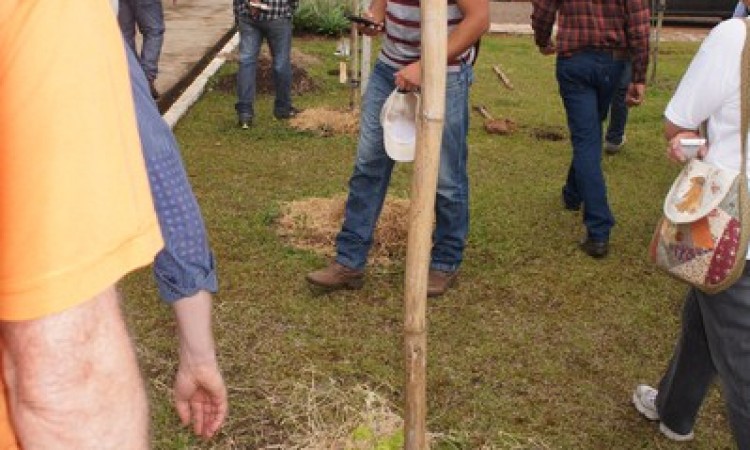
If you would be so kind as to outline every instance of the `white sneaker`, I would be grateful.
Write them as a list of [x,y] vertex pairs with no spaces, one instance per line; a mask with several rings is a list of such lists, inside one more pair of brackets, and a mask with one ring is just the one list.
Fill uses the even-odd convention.
[[638,385],[633,393],[632,400],[635,407],[640,413],[648,419],[654,421],[659,420],[659,415],[655,403],[656,398],[658,391],[650,386],[644,385]]
[[621,141],[619,144],[609,142],[605,140],[604,147],[604,151],[608,154],[612,155],[617,153],[623,148],[626,143],[626,137],[624,134]]
[[[645,385],[638,385],[635,390],[632,397],[632,401],[636,409],[646,418],[653,421],[659,420],[659,415],[655,403],[658,391],[652,387]],[[691,432],[687,434],[679,434],[669,429],[664,423],[660,423],[659,428],[660,432],[666,437],[675,441],[688,441],[694,439],[694,434]]]

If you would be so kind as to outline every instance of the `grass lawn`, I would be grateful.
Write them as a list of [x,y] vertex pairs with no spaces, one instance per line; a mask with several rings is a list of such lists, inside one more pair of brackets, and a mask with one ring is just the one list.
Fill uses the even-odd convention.
[[[617,220],[607,259],[594,261],[576,249],[583,232],[580,215],[561,209],[560,193],[571,155],[563,111],[554,76],[554,58],[538,54],[530,37],[485,37],[472,90],[472,104],[484,104],[495,116],[512,118],[520,127],[511,137],[485,134],[482,117],[473,112],[470,134],[471,230],[459,287],[428,304],[428,429],[435,434],[433,449],[719,449],[733,446],[718,389],[712,390],[700,413],[694,444],[671,444],[630,405],[630,395],[637,382],[657,383],[676,340],[684,286],[660,274],[647,260],[647,246],[666,191],[679,168],[665,160],[661,113],[698,45],[694,43],[661,43],[657,82],[648,88],[646,104],[630,112],[627,148],[617,156],[603,156],[610,202]],[[385,436],[377,448],[398,448],[398,431],[378,429],[385,418],[400,417],[403,405],[402,331],[403,263],[370,266],[363,290],[315,296],[304,282],[304,274],[327,263],[326,257],[288,246],[277,236],[274,225],[283,203],[313,197],[333,197],[346,193],[356,145],[356,136],[321,137],[296,131],[271,117],[272,97],[259,96],[254,128],[242,131],[236,127],[233,94],[217,89],[208,92],[175,127],[187,168],[203,211],[218,264],[221,288],[214,307],[220,362],[229,387],[230,416],[221,434],[209,443],[196,442],[179,424],[169,399],[176,360],[175,328],[169,308],[160,304],[148,269],[130,275],[124,284],[127,313],[152,401],[153,442],[156,449],[356,448],[376,448],[376,436]],[[338,68],[334,40],[299,38],[294,45],[313,59],[304,67],[319,86],[317,90],[294,99],[298,107],[346,107],[350,94],[329,71]],[[411,165],[401,164],[394,173],[390,194],[408,198]],[[491,67],[500,63],[516,89],[503,89]],[[566,139],[551,142],[534,136],[552,130],[564,131]],[[237,65],[229,63],[216,77],[234,73]]]

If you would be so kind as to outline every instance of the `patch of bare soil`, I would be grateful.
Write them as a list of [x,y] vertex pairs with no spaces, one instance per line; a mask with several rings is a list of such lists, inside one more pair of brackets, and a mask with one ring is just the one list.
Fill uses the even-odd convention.
[[531,130],[531,135],[538,140],[559,141],[566,139],[567,136],[565,130],[559,127],[543,127],[539,128],[535,128]]
[[[296,248],[307,250],[332,258],[335,253],[335,238],[340,229],[344,214],[345,196],[339,196],[332,198],[309,198],[285,203],[281,207],[280,215],[276,223],[276,232],[286,243]],[[404,260],[408,230],[408,218],[409,200],[392,197],[387,197],[375,232],[373,245],[369,255],[369,262],[374,264],[389,265],[395,261]]]
[[[298,50],[293,48],[291,53],[292,73],[292,94],[296,95],[316,90],[317,85],[313,78],[310,77],[304,68],[318,63],[319,59],[313,56],[308,55]],[[268,49],[264,46],[259,54],[256,72],[256,92],[266,94],[274,93],[272,61]],[[226,74],[219,77],[216,87],[217,90],[232,94],[236,93],[236,74]],[[238,61],[238,56],[236,51],[226,56],[227,61]]]
[[305,131],[309,131],[325,137],[334,135],[347,134],[353,135],[358,132],[359,120],[359,116],[357,111],[345,110],[332,110],[320,107],[306,109],[289,121],[290,125],[298,130]]

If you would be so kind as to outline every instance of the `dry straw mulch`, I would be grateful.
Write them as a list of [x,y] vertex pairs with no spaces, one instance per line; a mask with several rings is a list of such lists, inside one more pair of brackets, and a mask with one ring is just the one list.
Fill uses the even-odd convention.
[[290,120],[290,125],[296,129],[303,131],[309,131],[322,136],[328,136],[344,134],[354,135],[358,132],[359,120],[358,113],[350,110],[332,110],[325,108],[310,108],[304,110],[294,118]]
[[[311,198],[293,201],[282,204],[280,214],[276,224],[279,236],[290,245],[296,248],[308,250],[332,258],[335,252],[335,239],[342,223],[346,198],[342,195],[332,198]],[[402,261],[405,255],[408,230],[408,218],[409,200],[388,196],[386,200],[374,236],[374,243],[369,255],[369,263],[388,265],[396,261]]]

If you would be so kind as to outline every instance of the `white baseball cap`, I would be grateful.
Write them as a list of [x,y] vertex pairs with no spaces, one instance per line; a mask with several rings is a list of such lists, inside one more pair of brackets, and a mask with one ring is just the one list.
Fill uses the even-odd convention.
[[387,155],[396,162],[408,162],[413,161],[416,147],[416,118],[421,96],[416,92],[400,91],[396,88],[391,94],[383,105],[380,116],[380,121],[383,128],[384,145]]

